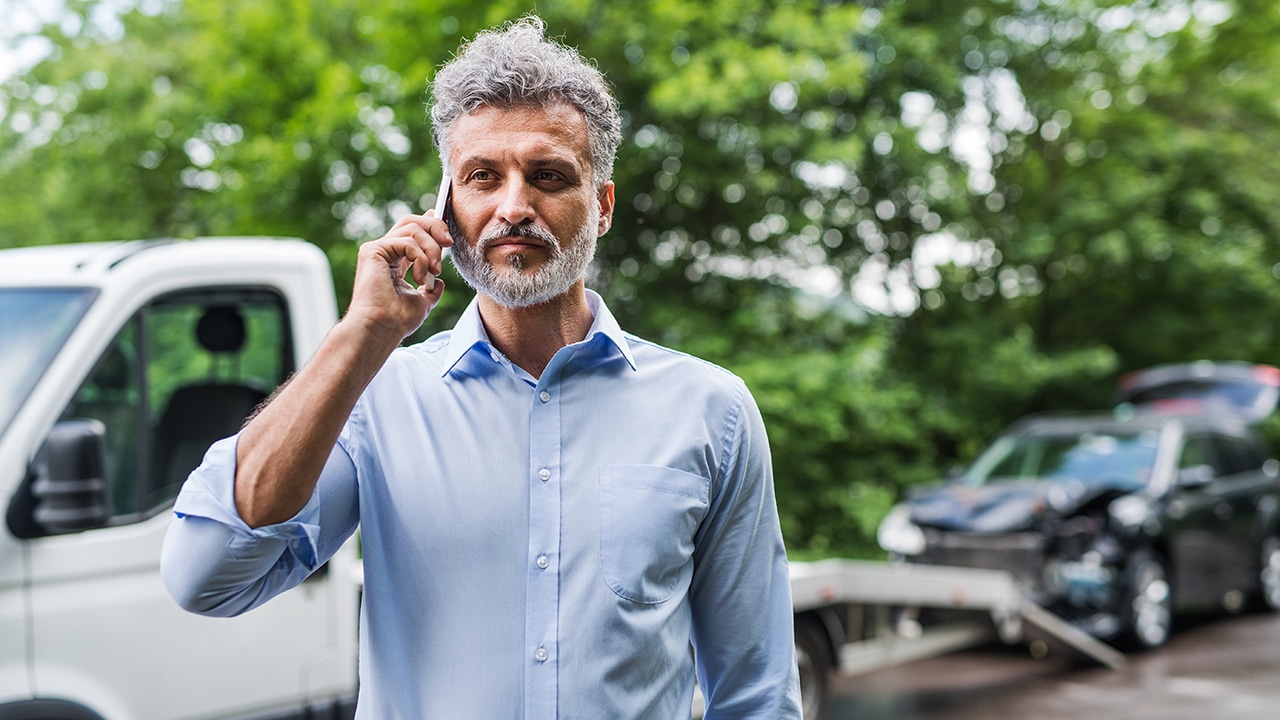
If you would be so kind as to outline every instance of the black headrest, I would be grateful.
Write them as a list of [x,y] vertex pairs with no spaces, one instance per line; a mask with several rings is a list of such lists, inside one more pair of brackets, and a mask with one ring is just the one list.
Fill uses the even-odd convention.
[[99,388],[110,390],[122,390],[128,388],[130,368],[129,361],[123,350],[115,344],[102,359],[94,372],[93,381]]
[[245,323],[240,313],[233,306],[210,306],[197,323],[196,332],[198,341],[207,351],[217,354],[239,352],[245,340]]

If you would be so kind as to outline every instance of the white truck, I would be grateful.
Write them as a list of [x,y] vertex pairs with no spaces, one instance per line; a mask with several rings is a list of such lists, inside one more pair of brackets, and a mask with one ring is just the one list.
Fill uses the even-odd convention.
[[210,239],[55,246],[0,251],[0,577],[0,720],[175,720],[185,718],[350,718],[357,686],[358,557],[351,543],[310,579],[262,608],[235,619],[210,619],[183,612],[167,594],[158,575],[160,550],[178,488],[212,440],[236,432],[246,414],[311,354],[337,318],[328,260],[317,247],[297,240]]

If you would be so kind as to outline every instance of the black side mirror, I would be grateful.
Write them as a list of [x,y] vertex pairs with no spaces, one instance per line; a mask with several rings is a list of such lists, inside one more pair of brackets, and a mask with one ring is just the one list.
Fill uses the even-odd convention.
[[17,537],[29,538],[47,535],[72,533],[105,525],[111,515],[105,471],[106,465],[105,426],[98,420],[73,419],[57,422],[29,467],[28,478],[8,509],[8,522]]

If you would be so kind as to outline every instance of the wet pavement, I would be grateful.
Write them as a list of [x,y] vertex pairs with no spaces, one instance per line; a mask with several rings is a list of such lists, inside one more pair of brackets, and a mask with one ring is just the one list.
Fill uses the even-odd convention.
[[829,720],[1148,720],[1155,717],[1164,720],[1273,720],[1280,717],[1280,614],[1253,614],[1197,620],[1177,628],[1169,644],[1159,651],[1130,655],[1126,667],[1115,671],[1079,662],[1058,651],[1036,660],[1025,648],[1000,646],[985,647],[863,675],[835,679]]

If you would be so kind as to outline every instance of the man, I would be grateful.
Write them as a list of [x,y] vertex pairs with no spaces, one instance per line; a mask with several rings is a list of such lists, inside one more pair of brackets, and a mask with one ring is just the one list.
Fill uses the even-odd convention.
[[[574,51],[544,38],[542,21],[531,17],[477,37],[435,76],[431,111],[437,143],[453,188],[449,224],[431,214],[403,218],[382,238],[361,247],[350,308],[311,360],[237,437],[216,443],[183,489],[161,562],[166,585],[185,608],[210,615],[236,615],[299,583],[360,526],[365,570],[358,717],[381,720],[548,718],[664,719],[689,717],[695,669],[707,700],[706,718],[800,718],[787,567],[774,501],[766,437],[758,411],[741,381],[717,367],[625,334],[583,279],[598,237],[609,228],[614,201],[611,164],[621,137],[618,111],[601,75]],[[399,348],[446,291],[435,279],[447,246],[460,273],[478,294],[454,329],[413,347]]]

